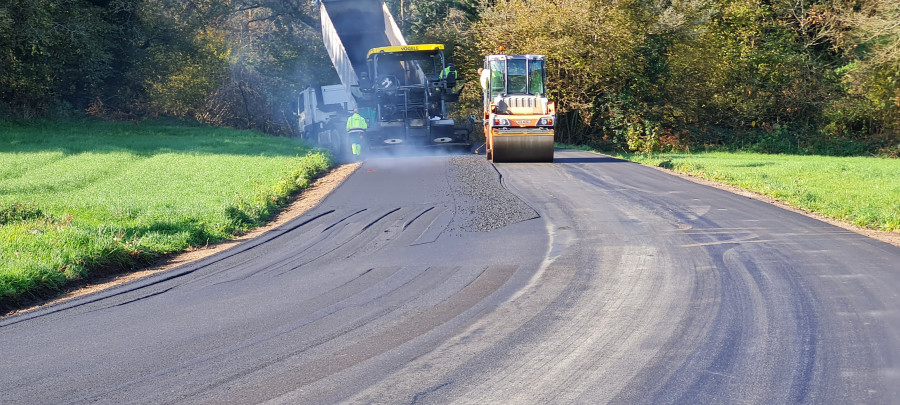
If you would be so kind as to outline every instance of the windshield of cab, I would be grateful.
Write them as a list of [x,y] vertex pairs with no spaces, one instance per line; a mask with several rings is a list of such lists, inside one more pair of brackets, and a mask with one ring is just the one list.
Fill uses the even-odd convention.
[[418,84],[424,83],[425,77],[437,76],[443,67],[443,61],[440,54],[420,52],[407,52],[409,53],[377,54],[372,57],[374,64],[372,73],[378,81],[385,77],[395,78],[399,81],[399,85]]
[[509,59],[507,60],[492,60],[490,63],[490,97],[503,94],[510,95],[541,95],[545,94],[544,62],[540,60],[516,59]]

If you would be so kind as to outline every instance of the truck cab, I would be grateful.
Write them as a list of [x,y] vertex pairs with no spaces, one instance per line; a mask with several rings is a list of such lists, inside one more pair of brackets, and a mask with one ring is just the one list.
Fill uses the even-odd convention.
[[300,135],[302,139],[325,146],[339,146],[342,124],[349,114],[351,101],[342,85],[328,85],[326,86],[311,86],[300,92],[297,99],[297,116]]

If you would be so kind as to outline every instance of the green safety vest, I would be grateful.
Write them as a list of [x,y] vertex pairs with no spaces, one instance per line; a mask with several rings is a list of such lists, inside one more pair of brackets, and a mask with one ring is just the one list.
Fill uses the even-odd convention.
[[366,121],[361,115],[357,114],[353,114],[347,121],[346,129],[347,131],[356,130],[367,130],[367,125]]
[[458,73],[456,69],[451,70],[451,66],[450,68],[449,66],[442,70],[442,71],[439,76],[440,79],[450,78],[451,74],[453,79],[457,79],[458,77]]

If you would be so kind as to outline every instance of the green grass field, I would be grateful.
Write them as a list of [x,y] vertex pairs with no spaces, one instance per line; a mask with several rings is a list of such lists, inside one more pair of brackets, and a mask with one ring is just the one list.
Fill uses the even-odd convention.
[[0,307],[101,271],[116,271],[141,266],[159,255],[182,251],[189,247],[224,240],[264,223],[292,195],[332,167],[331,156],[322,151],[312,151],[300,142],[251,132],[182,125],[115,123],[31,124],[24,126],[0,122]]
[[865,228],[884,231],[900,231],[900,159],[889,159],[866,157],[843,157],[780,155],[772,155],[753,153],[708,152],[691,154],[681,153],[668,153],[649,155],[618,155],[618,157],[648,165],[657,166],[735,186],[773,197],[796,207],[815,212]]

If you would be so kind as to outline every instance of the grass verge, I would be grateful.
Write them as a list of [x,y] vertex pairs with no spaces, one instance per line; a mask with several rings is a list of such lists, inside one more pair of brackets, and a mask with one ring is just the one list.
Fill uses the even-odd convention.
[[0,297],[0,312],[51,294],[56,290],[79,280],[144,266],[157,257],[227,239],[264,223],[297,192],[310,186],[314,179],[329,170],[333,163],[329,153],[311,149],[301,142],[250,132],[203,127],[144,123],[34,123],[23,125],[0,122]]
[[796,155],[774,155],[744,152],[706,152],[693,154],[683,153],[667,153],[647,155],[637,154],[620,154],[616,157],[651,166],[656,166],[749,190],[772,197],[796,207],[868,229],[893,232],[900,231],[900,159],[891,159],[867,157],[839,157]]

